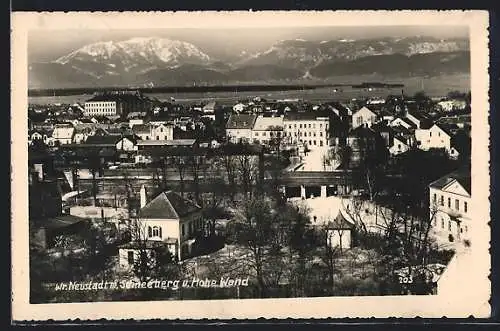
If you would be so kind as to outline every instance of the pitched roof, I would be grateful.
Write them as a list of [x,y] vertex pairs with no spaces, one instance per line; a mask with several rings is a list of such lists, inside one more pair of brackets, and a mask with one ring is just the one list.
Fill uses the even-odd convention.
[[453,137],[456,133],[456,132],[460,130],[460,129],[456,124],[446,123],[436,123],[435,125],[439,127],[440,128],[451,137]]
[[309,111],[305,112],[289,112],[284,115],[284,119],[287,121],[294,121],[307,120],[315,120],[319,117],[329,117],[329,115],[328,111]]
[[464,167],[457,170],[440,178],[429,185],[431,187],[439,189],[443,189],[448,185],[456,180],[470,195],[471,193],[471,175],[469,167]]
[[363,107],[356,111],[353,115],[354,117],[354,115],[363,111],[364,112],[369,112],[376,116],[377,115],[374,111],[369,108],[365,106],[363,106]]
[[278,116],[279,117],[270,117],[258,116],[256,120],[254,125],[253,130],[260,130],[258,131],[268,130],[272,127],[279,127],[282,129],[284,124],[283,123],[283,118]]
[[141,140],[137,141],[137,145],[140,146],[192,146],[197,141],[194,139],[175,139],[171,140]]
[[252,129],[254,125],[255,121],[257,117],[255,114],[231,114],[226,125],[227,130],[228,129]]
[[138,124],[132,126],[132,131],[136,134],[150,133],[151,131],[151,125],[149,124]]
[[178,219],[181,217],[188,215],[201,209],[202,208],[192,201],[184,198],[179,194],[173,191],[169,191],[161,193],[143,207],[139,212],[139,217],[150,219]]
[[115,145],[121,138],[122,137],[111,135],[113,136],[89,136],[85,142],[85,144],[105,145]]

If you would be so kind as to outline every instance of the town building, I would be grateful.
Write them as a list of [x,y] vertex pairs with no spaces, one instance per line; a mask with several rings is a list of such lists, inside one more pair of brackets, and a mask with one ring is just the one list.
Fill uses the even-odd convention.
[[233,143],[244,142],[252,142],[252,132],[257,116],[253,114],[231,114],[226,125],[226,135],[229,141]]
[[427,129],[419,129],[415,130],[415,137],[418,148],[422,150],[427,151],[431,149],[444,149],[450,158],[456,158],[459,156],[459,152],[457,150],[452,144],[452,139],[454,135],[458,132],[458,127],[451,125],[439,124],[435,124]]
[[365,106],[364,106],[353,114],[352,117],[352,128],[355,128],[368,125],[368,127],[370,127],[377,122],[377,115],[376,113]]
[[314,112],[291,112],[284,115],[284,130],[286,143],[294,145],[301,144],[307,145],[309,148],[329,146],[329,132],[330,118],[327,116],[319,115]]
[[141,112],[145,111],[151,107],[151,101],[139,92],[133,91],[114,91],[110,92],[98,93],[84,103],[84,116],[118,116],[120,117],[125,116],[132,112]]
[[256,119],[252,131],[252,142],[263,144],[267,144],[273,139],[283,139],[284,116],[267,116],[259,115]]
[[156,247],[163,246],[171,253],[173,257],[179,261],[190,256],[192,246],[195,241],[195,236],[202,231],[204,226],[201,211],[201,207],[192,201],[184,198],[178,193],[171,191],[162,192],[150,201],[148,201],[146,189],[142,186],[140,192],[140,209],[138,213],[137,222],[138,231],[132,231],[132,241],[119,247],[119,261],[120,267],[125,268],[133,266],[140,253],[140,249],[145,249],[152,250]]
[[61,145],[70,144],[72,143],[74,132],[74,128],[72,124],[56,124],[54,127],[53,134],[52,132],[52,137],[54,141]]
[[472,224],[471,203],[471,175],[469,167],[465,167],[440,178],[429,185],[430,212],[431,222],[434,231],[441,239],[457,241],[470,238],[470,233]]

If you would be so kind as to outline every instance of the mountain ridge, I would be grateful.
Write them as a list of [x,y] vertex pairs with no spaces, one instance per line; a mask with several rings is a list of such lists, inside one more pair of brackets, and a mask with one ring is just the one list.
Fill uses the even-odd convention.
[[435,75],[452,72],[466,72],[470,70],[468,40],[456,39],[445,40],[429,37],[416,36],[401,38],[392,37],[360,40],[344,39],[318,41],[299,39],[278,40],[263,52],[239,54],[232,62],[222,61],[212,56],[193,44],[184,41],[153,37],[137,37],[119,41],[103,41],[85,45],[67,54],[45,63],[31,63],[29,69],[29,88],[50,88],[84,86],[138,86],[223,84],[232,83],[245,83],[257,81],[281,82],[292,82],[298,79],[322,80],[335,75],[364,74],[376,73],[405,76],[418,74]]

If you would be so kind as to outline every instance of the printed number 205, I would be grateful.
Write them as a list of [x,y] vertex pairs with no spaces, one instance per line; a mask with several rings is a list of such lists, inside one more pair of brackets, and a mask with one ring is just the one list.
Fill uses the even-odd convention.
[[408,284],[413,283],[413,281],[412,276],[405,277],[401,276],[399,276],[399,283],[402,284]]

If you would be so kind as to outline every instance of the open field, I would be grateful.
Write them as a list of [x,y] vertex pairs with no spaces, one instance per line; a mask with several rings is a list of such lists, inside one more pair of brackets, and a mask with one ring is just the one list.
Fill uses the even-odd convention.
[[[362,89],[355,89],[349,86],[340,86],[338,92],[334,92],[334,87],[324,87],[313,89],[278,91],[240,91],[236,90],[229,92],[199,92],[177,93],[166,93],[146,94],[147,96],[156,98],[163,101],[169,101],[172,96],[178,103],[190,103],[205,102],[211,100],[217,100],[223,104],[232,104],[241,99],[250,98],[259,96],[268,99],[301,99],[316,102],[332,100],[342,101],[354,98],[373,97],[385,97],[390,94],[401,94],[401,88],[383,88],[370,91]],[[418,91],[424,90],[426,94],[432,97],[444,96],[449,92],[455,90],[466,92],[470,90],[470,74],[456,74],[425,78],[419,77],[401,78],[387,78],[379,76],[345,76],[328,79],[328,84],[359,84],[365,82],[379,82],[395,84],[399,83],[404,84],[404,94],[411,95]],[[71,104],[77,102],[82,103],[92,96],[87,94],[85,95],[39,97],[29,97],[29,104],[46,104],[61,103]]]

